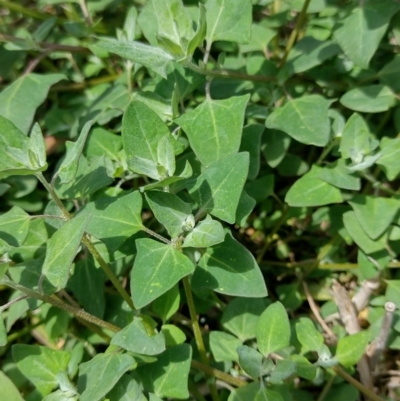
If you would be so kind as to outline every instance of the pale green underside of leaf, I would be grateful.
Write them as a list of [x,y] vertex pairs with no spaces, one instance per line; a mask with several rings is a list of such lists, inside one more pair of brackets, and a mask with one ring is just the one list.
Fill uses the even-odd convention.
[[70,268],[80,245],[81,240],[88,223],[88,216],[81,215],[83,216],[77,216],[67,222],[52,236],[48,242],[45,261],[44,260],[42,273],[52,285],[59,289],[65,288],[68,280]]
[[0,93],[0,115],[8,119],[16,125],[23,133],[27,135],[37,108],[45,99],[51,86],[61,80],[67,78],[62,74],[38,74],[32,73],[20,77]]
[[122,41],[111,38],[102,38],[96,43],[96,47],[98,47],[109,52],[117,54],[125,59],[141,64],[159,74],[166,79],[167,77],[167,72],[171,64],[173,57],[169,54],[160,48],[133,41]]

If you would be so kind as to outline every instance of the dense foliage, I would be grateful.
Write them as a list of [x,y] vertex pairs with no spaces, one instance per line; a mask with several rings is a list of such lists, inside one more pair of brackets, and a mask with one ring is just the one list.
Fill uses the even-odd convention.
[[224,401],[266,400],[271,401],[400,400],[400,262],[400,135],[400,57],[400,2],[393,0],[68,0],[0,1],[0,197],[0,357],[0,398],[10,401],[101,401],[181,399]]

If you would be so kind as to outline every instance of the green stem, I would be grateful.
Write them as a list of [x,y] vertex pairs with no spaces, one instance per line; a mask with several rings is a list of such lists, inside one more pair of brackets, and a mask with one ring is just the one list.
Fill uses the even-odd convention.
[[144,226],[142,226],[142,230],[146,232],[148,234],[167,244],[171,244],[171,241],[160,235],[148,228]]
[[286,62],[286,61],[291,50],[292,49],[297,38],[299,33],[303,26],[304,22],[306,18],[307,11],[310,1],[311,0],[305,0],[301,11],[296,22],[295,28],[292,31],[285,49],[285,52],[279,67],[282,68]]
[[[130,296],[122,286],[120,282],[113,272],[109,266],[104,260],[93,244],[85,234],[81,240],[99,264],[118,292],[122,297],[128,304],[132,310],[136,310],[135,309],[133,302]],[[57,195],[52,186],[46,180],[42,173],[37,173],[36,176],[48,191],[53,199],[59,207],[63,214],[66,220],[70,220],[72,218],[71,216],[60,199]]]
[[28,296],[28,297],[41,300],[66,311],[81,319],[85,320],[85,321],[115,332],[120,331],[120,328],[114,325],[96,317],[84,311],[84,310],[68,304],[64,302],[55,296],[51,295],[41,294],[35,291],[14,282],[6,277],[3,277],[1,282],[5,285],[21,292]]
[[366,387],[347,373],[340,367],[335,365],[332,369],[339,375],[349,383],[355,387],[370,400],[373,401],[383,401],[383,399],[381,398]]
[[199,74],[212,77],[221,78],[236,79],[253,81],[258,82],[266,82],[268,83],[276,81],[276,77],[263,76],[259,75],[250,75],[233,71],[223,70],[209,70],[203,69],[190,62],[184,62],[183,65],[184,66]]
[[320,165],[325,158],[338,143],[337,139],[333,139],[327,147],[326,146],[318,159],[315,163],[316,165]]
[[[182,280],[183,282],[186,298],[190,314],[196,344],[202,361],[205,366],[209,367],[209,362],[207,356],[205,347],[200,328],[199,324],[196,310],[190,284],[188,277],[184,277]],[[214,401],[219,401],[218,393],[214,382],[209,383],[210,390],[213,400]],[[214,375],[210,377],[215,377]]]
[[11,333],[7,338],[7,344],[9,344],[14,341],[23,336],[29,333],[37,327],[43,324],[44,324],[44,320],[41,320],[36,323],[32,325],[27,326],[16,332]]
[[232,376],[224,372],[219,370],[203,364],[195,360],[192,360],[191,365],[192,367],[202,371],[209,375],[209,376],[213,376],[218,379],[227,383],[233,385],[237,387],[242,387],[248,384],[246,381],[241,379],[237,377]]
[[332,375],[326,383],[324,387],[317,400],[318,401],[323,401],[328,393],[336,377],[336,374],[332,374]]
[[85,234],[82,239],[82,241],[95,259],[99,264],[118,292],[121,296],[127,303],[132,310],[136,310],[132,299],[123,287],[118,279],[107,263],[102,257],[93,244]]

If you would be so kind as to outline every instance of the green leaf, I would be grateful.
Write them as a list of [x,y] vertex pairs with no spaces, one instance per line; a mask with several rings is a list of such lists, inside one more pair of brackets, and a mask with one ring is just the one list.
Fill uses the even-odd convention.
[[378,142],[371,134],[368,126],[363,118],[357,113],[353,113],[352,115],[346,123],[342,133],[339,150],[345,159],[352,158],[353,163],[357,164],[361,162],[365,156],[371,153],[378,146]]
[[338,343],[335,356],[339,363],[345,367],[350,367],[356,364],[360,360],[363,355],[365,351],[369,341],[370,333],[366,331],[361,331],[361,332],[341,338]]
[[91,131],[87,139],[85,146],[85,155],[90,156],[99,156],[106,155],[109,159],[114,160],[119,160],[118,152],[122,149],[122,138],[102,128],[97,127],[92,130]]
[[172,138],[167,126],[154,111],[141,101],[133,100],[127,108],[124,114],[122,122],[122,135],[123,145],[127,158],[128,167],[133,171],[138,173],[147,175],[154,179],[158,180],[167,177],[162,175],[157,167],[161,166],[167,168],[161,162],[158,151],[159,142],[163,140],[169,140],[164,138]]
[[46,157],[46,147],[43,135],[39,125],[35,123],[31,131],[28,151],[29,157],[31,161],[31,165],[38,169],[47,168]]
[[329,166],[321,168],[318,175],[318,178],[338,188],[359,191],[361,188],[361,181],[359,177],[351,173],[346,166],[344,159],[340,159]]
[[147,401],[147,398],[143,395],[141,387],[137,381],[131,376],[125,373],[114,387],[108,394],[106,398],[113,401]]
[[141,378],[146,390],[153,392],[159,397],[167,397],[179,399],[185,399],[189,397],[189,393],[187,388],[188,384],[188,378],[192,356],[192,350],[189,344],[182,344],[168,348],[165,352],[158,357],[156,362],[138,368],[137,371]]
[[159,74],[166,79],[167,77],[167,72],[173,58],[172,56],[160,48],[133,41],[128,41],[118,40],[113,38],[103,37],[94,45],[99,48],[118,55],[126,59],[140,64]]
[[387,301],[393,302],[397,307],[398,308],[400,308],[400,280],[386,280],[387,287],[385,296]]
[[87,255],[83,260],[79,260],[75,265],[74,273],[68,281],[68,288],[70,288],[82,307],[89,313],[100,318],[103,317],[105,308],[104,285],[104,274],[101,268],[96,267],[92,255]]
[[13,246],[18,247],[22,245],[26,239],[28,235],[30,223],[30,216],[23,210],[19,206],[14,206],[12,209],[5,213],[0,216],[0,238],[9,244]]
[[210,342],[210,348],[216,362],[227,361],[238,361],[238,357],[237,348],[241,346],[242,342],[237,338],[227,333],[219,331],[213,330],[210,334],[209,340]]
[[98,190],[107,186],[114,180],[113,176],[115,169],[111,161],[104,156],[94,156],[88,159],[81,155],[78,170],[75,179],[68,184],[60,184],[60,180],[58,177],[55,184],[56,193],[60,198],[75,199],[81,198],[85,200],[92,194]]
[[41,105],[46,98],[49,90],[52,85],[66,78],[64,74],[46,74],[44,75],[31,73],[23,75],[8,86],[0,93],[0,115],[8,119],[20,130],[27,135],[30,129],[36,109]]
[[249,375],[254,379],[258,378],[262,375],[263,369],[263,355],[259,353],[256,349],[249,347],[245,345],[242,345],[236,349],[239,357],[239,363],[242,369]]
[[178,285],[174,285],[171,289],[166,292],[155,300],[153,301],[152,306],[153,311],[165,322],[170,318],[178,311],[180,304],[180,294]]
[[241,153],[228,156],[214,163],[209,167],[199,176],[194,184],[189,188],[189,192],[200,207],[201,213],[209,213],[214,216],[231,224],[235,222],[236,211],[246,178],[248,173],[249,159],[248,153]]
[[256,328],[259,317],[265,309],[266,305],[266,301],[264,299],[250,298],[236,298],[229,302],[229,303],[223,312],[221,322],[224,328],[232,333],[244,342],[255,337]]
[[250,297],[258,298],[267,296],[267,291],[264,280],[258,265],[252,254],[241,244],[235,240],[231,234],[227,231],[224,242],[207,249],[202,256],[192,278],[192,285],[194,290],[207,289],[212,289],[217,292],[233,296]]
[[331,185],[319,178],[322,168],[315,165],[313,165],[312,169],[294,183],[286,194],[285,201],[291,206],[297,207],[312,206],[320,206],[332,203],[339,203],[343,202],[342,196],[340,190],[334,186]]
[[396,97],[389,87],[382,85],[372,85],[370,86],[354,88],[344,94],[340,99],[340,103],[344,106],[352,110],[369,113],[378,113],[386,111],[395,105],[396,101]]
[[157,220],[166,228],[171,238],[176,238],[183,230],[183,225],[188,216],[191,214],[192,209],[192,205],[184,202],[178,196],[171,193],[156,191],[149,191],[145,193],[146,199]]
[[292,376],[296,373],[296,365],[292,360],[288,359],[282,359],[284,360],[279,359],[278,361],[277,359],[276,365],[269,378],[269,381],[273,384],[283,384],[284,380],[285,380]]
[[400,91],[400,58],[398,54],[393,57],[394,58],[381,69],[378,74],[380,81],[384,84],[390,86],[393,91],[398,92]]
[[131,290],[132,298],[136,308],[139,309],[148,304],[171,288],[182,278],[193,272],[194,266],[189,258],[178,251],[171,245],[166,245],[150,239],[139,239],[136,241],[137,251],[131,277]]
[[245,44],[240,45],[240,49],[241,53],[252,52],[257,51],[261,51],[266,52],[268,43],[278,34],[275,30],[269,29],[259,24],[253,23],[251,27],[251,36],[249,42]]
[[199,47],[203,42],[206,36],[206,9],[204,5],[200,3],[198,4],[199,8],[199,18],[197,22],[197,28],[195,33],[191,39],[188,44],[186,57],[189,58],[192,56],[197,47]]
[[140,317],[134,317],[134,321],[113,336],[111,343],[112,344],[138,354],[149,355],[156,355],[165,351],[165,342],[164,335],[161,333],[151,332],[147,325],[143,323],[143,319]]
[[308,359],[301,355],[299,355],[293,354],[295,355],[291,355],[291,359],[295,362],[296,366],[297,373],[299,377],[309,380],[314,380],[316,377],[317,371],[317,367],[312,364]]
[[[8,342],[6,328],[2,317],[0,313],[0,347],[3,347],[8,344],[6,343]],[[0,372],[1,374],[1,370]],[[0,381],[1,383],[1,379]]]
[[296,43],[296,44],[290,52],[288,59],[280,73],[280,76],[284,77],[288,77],[294,74],[298,74],[311,69],[321,64],[326,60],[336,55],[340,52],[340,47],[332,41],[328,40],[321,41],[311,36],[307,36]]
[[324,339],[322,335],[315,327],[311,319],[305,317],[301,317],[295,326],[296,332],[297,337],[302,346],[302,354],[309,351],[313,351],[318,352],[324,342]]
[[142,204],[142,197],[139,191],[134,191],[129,194],[118,197],[103,197],[87,204],[79,214],[89,217],[89,221],[85,231],[101,240],[112,250],[116,250],[127,238],[141,230],[143,226],[141,218]]
[[11,401],[24,401],[24,400],[16,387],[9,377],[5,375],[1,370],[0,373],[0,385],[2,396],[4,400]]
[[266,308],[259,318],[256,329],[256,335],[258,348],[261,353],[266,356],[273,352],[277,351],[288,346],[289,345],[291,332],[288,316],[284,307],[280,302],[275,302]]
[[184,343],[186,340],[186,335],[181,329],[174,325],[170,324],[166,324],[162,326],[161,331],[163,334],[165,338],[165,342],[167,347],[178,345]]
[[262,151],[265,158],[268,164],[271,168],[275,168],[281,163],[284,158],[289,147],[291,142],[291,138],[285,133],[281,131],[275,130],[269,130],[264,133],[262,143]]
[[305,144],[324,147],[329,142],[330,132],[330,125],[328,115],[328,109],[332,101],[326,99],[319,95],[308,95],[297,99],[291,100],[282,107],[276,109],[270,114],[266,120],[266,127],[272,129],[277,129],[285,132],[298,141]]
[[126,354],[107,353],[105,354],[97,354],[94,358],[87,362],[81,363],[79,368],[78,387],[79,393],[81,394],[80,401],[100,401],[114,386],[125,372],[129,370],[135,363],[135,359]]
[[393,181],[397,177],[400,172],[400,138],[391,138],[383,137],[381,140],[380,147],[382,151],[380,157],[376,163],[381,166],[387,177],[389,181]]
[[187,112],[174,121],[180,125],[188,136],[191,147],[200,161],[206,167],[219,160],[238,151],[240,146],[242,133],[245,109],[249,99],[249,95],[237,97],[232,97],[228,99],[220,100],[215,100],[208,98],[194,110]]
[[386,248],[386,239],[384,235],[377,240],[373,240],[367,236],[359,223],[356,215],[354,211],[350,211],[343,214],[343,219],[344,225],[348,233],[355,243],[367,254],[369,254],[380,251]]
[[370,238],[374,240],[380,237],[388,228],[399,210],[400,206],[399,201],[395,199],[379,197],[366,196],[361,194],[355,196],[349,203],[352,207],[357,218],[358,222],[364,231]]
[[66,145],[67,148],[65,157],[61,163],[57,173],[60,179],[60,184],[67,184],[72,181],[75,177],[78,170],[79,163],[80,157],[83,151],[87,137],[93,123],[93,120],[89,120],[91,121],[86,122],[78,138],[75,142],[67,142]]
[[260,124],[252,124],[244,127],[242,137],[240,148],[240,152],[249,152],[250,157],[250,161],[248,179],[252,180],[256,178],[259,172],[260,166],[260,159],[261,137],[264,130],[264,126]]
[[205,219],[199,222],[193,230],[189,232],[184,241],[183,247],[189,247],[206,248],[215,245],[224,241],[225,234],[223,227],[221,223],[217,221],[212,219],[208,214]]
[[248,195],[246,191],[244,189],[242,192],[236,212],[236,218],[235,222],[241,227],[243,227],[246,225],[247,219],[252,212],[256,204],[257,203],[255,199]]
[[88,220],[86,216],[77,216],[66,222],[50,239],[47,244],[46,258],[43,264],[42,274],[48,279],[48,281],[58,289],[65,288],[69,277],[70,268],[80,245],[84,232],[87,226]]
[[349,16],[338,24],[338,28],[334,32],[334,36],[347,57],[355,63],[359,68],[367,69],[370,61],[387,29],[391,17],[400,9],[400,5],[389,0],[374,0],[363,3],[361,6],[355,8]]
[[70,357],[70,352],[54,350],[44,346],[17,344],[12,346],[12,352],[13,358],[18,368],[36,387],[39,392],[44,396],[50,393],[58,384],[57,375],[60,371],[66,371]]
[[249,42],[251,35],[252,11],[252,5],[250,0],[237,1],[233,0],[209,0],[206,4],[207,14],[206,12],[207,30],[206,38],[208,47],[211,43],[218,40],[233,41],[231,42],[244,43]]

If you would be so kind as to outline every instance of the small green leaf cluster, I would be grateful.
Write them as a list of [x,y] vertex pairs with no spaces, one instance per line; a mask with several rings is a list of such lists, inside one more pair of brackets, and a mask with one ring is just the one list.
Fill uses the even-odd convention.
[[400,137],[399,79],[400,3],[390,0],[343,1],[301,0],[189,0],[97,1],[39,0],[37,11],[29,1],[22,4],[0,1],[0,18],[6,22],[0,48],[0,77],[5,84],[0,93],[0,355],[4,360],[0,373],[0,387],[9,401],[102,401],[183,399],[222,401],[259,400],[290,401],[358,400],[361,394],[370,400],[396,399],[396,360],[400,347],[400,262]]

